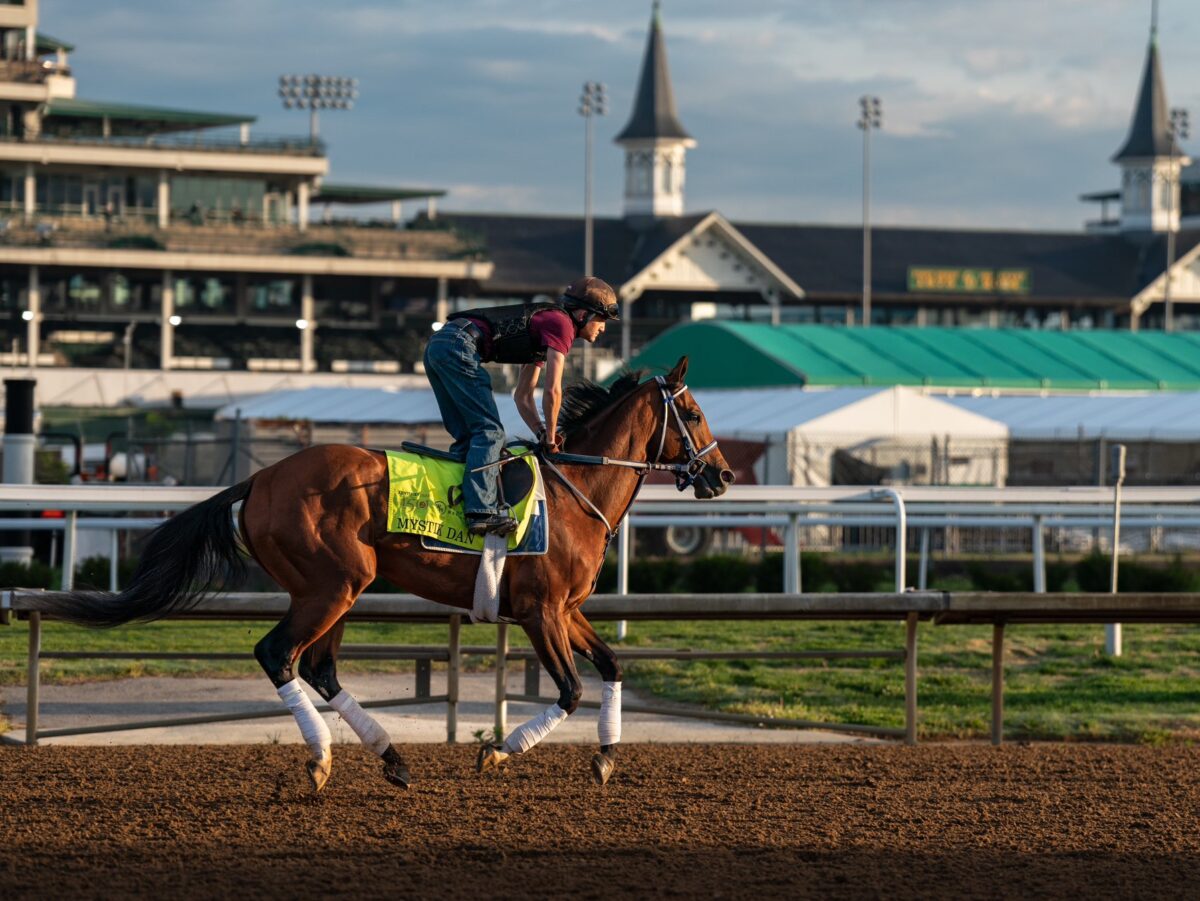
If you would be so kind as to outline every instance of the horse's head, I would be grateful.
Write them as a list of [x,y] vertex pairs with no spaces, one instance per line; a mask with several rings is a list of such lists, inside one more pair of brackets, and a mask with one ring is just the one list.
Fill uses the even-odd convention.
[[659,462],[687,465],[687,472],[676,476],[681,491],[690,485],[698,499],[710,499],[722,495],[735,480],[735,476],[719,449],[703,413],[685,383],[688,359],[685,355],[666,376],[656,382],[661,392],[664,421],[662,434],[657,440],[660,444]]

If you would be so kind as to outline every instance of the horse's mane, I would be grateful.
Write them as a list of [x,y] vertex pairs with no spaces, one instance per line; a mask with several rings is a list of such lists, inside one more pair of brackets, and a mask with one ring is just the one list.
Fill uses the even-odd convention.
[[623,370],[617,379],[607,388],[587,380],[583,380],[565,389],[557,427],[565,436],[582,428],[602,413],[633,392],[639,386],[644,370]]

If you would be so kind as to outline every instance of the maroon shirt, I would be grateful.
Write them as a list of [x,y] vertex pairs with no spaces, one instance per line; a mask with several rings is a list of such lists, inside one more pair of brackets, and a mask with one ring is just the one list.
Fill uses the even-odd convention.
[[[565,311],[550,309],[534,313],[530,320],[530,333],[538,346],[556,350],[565,355],[568,354],[576,337],[576,328],[574,320]],[[485,321],[469,316],[470,321],[478,327],[483,337],[479,349],[482,360],[487,361],[492,355],[491,328]],[[535,365],[542,367],[543,363],[539,361]]]

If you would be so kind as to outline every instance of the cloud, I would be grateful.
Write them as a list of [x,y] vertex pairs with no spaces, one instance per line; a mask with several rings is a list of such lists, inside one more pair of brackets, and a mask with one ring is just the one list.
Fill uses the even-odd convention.
[[[881,221],[1076,228],[1085,214],[1075,195],[1116,184],[1118,174],[1107,159],[1125,136],[1144,55],[1148,12],[1124,0],[772,0],[666,0],[663,16],[680,117],[700,143],[688,158],[688,207],[719,208],[731,217],[855,221],[860,200],[861,133],[854,128],[858,96],[867,92],[884,98],[884,129],[875,141],[876,205]],[[601,214],[620,212],[622,155],[610,142],[629,116],[649,20],[647,0],[614,0],[600,5],[557,0],[404,0],[268,0],[165,4],[157,0],[124,0],[117,6],[86,0],[42,0],[42,28],[79,45],[72,61],[82,97],[256,114],[258,133],[303,133],[308,117],[281,109],[274,90],[279,73],[315,71],[359,77],[362,93],[355,111],[323,114],[321,132],[330,142],[333,180],[448,187],[445,207],[571,213],[581,208],[583,123],[574,110],[582,81],[607,83],[611,113],[596,123],[596,207]],[[1171,103],[1200,111],[1200,18],[1191,0],[1163,0],[1160,42]]]

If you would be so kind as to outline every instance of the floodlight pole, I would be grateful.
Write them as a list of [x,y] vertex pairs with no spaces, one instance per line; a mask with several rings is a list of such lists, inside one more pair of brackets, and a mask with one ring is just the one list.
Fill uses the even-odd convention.
[[1167,179],[1168,209],[1166,250],[1167,254],[1166,267],[1164,278],[1164,331],[1171,332],[1174,328],[1172,288],[1173,270],[1176,252],[1175,195],[1177,185],[1181,187],[1181,181],[1178,176],[1177,164],[1179,160],[1179,142],[1189,137],[1189,115],[1187,109],[1175,108],[1170,110],[1168,125],[1168,130],[1170,137],[1170,152]]
[[[584,194],[584,276],[593,276],[594,262],[593,252],[594,238],[592,208],[592,173],[593,117],[606,115],[606,97],[604,84],[590,81],[584,84],[578,111],[585,121],[585,148],[584,161],[585,165]],[[581,360],[584,378],[588,378],[590,361],[589,345],[585,342],[583,346]]]
[[606,115],[606,97],[604,84],[595,82],[585,82],[578,111],[585,121],[585,163],[584,222],[585,226],[584,247],[584,276],[593,275],[592,173],[593,125],[593,117]]
[[863,132],[863,185],[862,189],[863,217],[862,305],[862,327],[870,327],[871,322],[872,262],[870,216],[870,137],[872,130],[881,128],[881,100],[875,96],[864,96],[859,99],[861,113],[857,125]]

